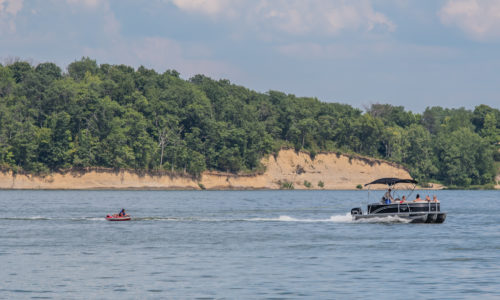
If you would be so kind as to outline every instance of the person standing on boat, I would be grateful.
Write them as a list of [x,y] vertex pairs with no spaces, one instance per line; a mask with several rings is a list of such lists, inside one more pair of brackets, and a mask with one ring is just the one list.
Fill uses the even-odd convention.
[[387,192],[384,195],[383,199],[385,203],[385,204],[389,204],[394,201],[394,200],[391,194],[391,189],[389,188]]
[[125,209],[122,208],[122,209],[118,215],[120,217],[125,217],[126,215]]

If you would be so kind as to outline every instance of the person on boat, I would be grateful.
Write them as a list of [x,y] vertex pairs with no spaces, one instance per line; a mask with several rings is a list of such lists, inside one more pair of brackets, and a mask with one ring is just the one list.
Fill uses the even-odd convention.
[[417,194],[416,197],[417,198],[413,201],[416,202],[420,202],[424,201],[421,199],[419,194]]
[[401,200],[400,203],[405,203],[406,201],[406,197],[407,196],[403,195]]
[[125,217],[126,215],[125,209],[122,208],[122,209],[118,215],[120,217]]
[[386,193],[385,193],[383,197],[383,201],[385,204],[389,204],[394,201],[394,200],[391,194],[391,190],[390,187]]
[[439,202],[436,195],[433,195],[433,202]]
[[430,202],[431,200],[429,195],[427,195],[425,199],[425,201]]

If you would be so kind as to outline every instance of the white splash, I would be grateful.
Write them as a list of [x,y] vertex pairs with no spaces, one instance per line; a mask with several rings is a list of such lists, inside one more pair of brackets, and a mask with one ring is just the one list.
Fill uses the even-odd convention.
[[296,218],[285,215],[280,216],[277,218],[257,218],[247,219],[244,221],[253,221],[276,222],[305,222],[318,223],[322,222],[343,223],[408,223],[412,220],[402,218],[395,216],[380,217],[365,219],[353,220],[350,213],[347,213],[343,215],[332,215],[330,218],[326,219]]
[[344,214],[346,215],[334,215],[330,217],[330,219],[332,222],[341,223],[349,223],[353,221],[352,219],[352,215],[349,213]]
[[81,220],[96,221],[105,221],[105,218],[103,217],[90,217],[86,218],[73,218],[73,220]]
[[41,216],[33,216],[31,217],[23,217],[25,218],[21,217],[20,219],[33,220],[49,220],[53,218]]
[[253,221],[276,222],[307,222],[311,223],[322,222],[326,222],[343,223],[352,222],[352,218],[350,214],[351,213],[348,213],[344,215],[334,215],[327,219],[296,218],[285,215],[280,216],[277,218],[256,218],[246,219],[246,221]]
[[389,216],[385,217],[379,217],[364,219],[359,219],[353,222],[360,223],[407,223],[411,222],[411,220],[398,217],[399,216]]

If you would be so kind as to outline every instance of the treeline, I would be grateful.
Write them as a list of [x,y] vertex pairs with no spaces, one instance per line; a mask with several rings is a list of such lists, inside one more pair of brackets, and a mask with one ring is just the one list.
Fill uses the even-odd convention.
[[42,63],[34,66],[24,60],[0,66],[0,164],[3,169],[40,173],[72,168],[102,167],[185,172],[196,175],[207,169],[235,172],[248,172],[261,169],[259,162],[264,155],[277,151],[284,146],[308,151],[313,155],[320,151],[352,152],[393,161],[407,166],[414,177],[423,180],[434,180],[450,185],[464,186],[492,183],[496,172],[494,160],[500,160],[496,146],[500,139],[500,110],[479,104],[473,111],[462,109],[427,108],[422,115],[406,111],[403,107],[384,104],[374,104],[365,112],[344,104],[321,102],[314,98],[302,98],[276,91],[260,93],[232,84],[227,80],[216,81],[202,75],[197,75],[188,80],[181,79],[178,72],[169,70],[162,74],[143,67],[136,69],[123,65],[98,64],[94,60],[83,58],[70,64],[66,73],[53,63]]

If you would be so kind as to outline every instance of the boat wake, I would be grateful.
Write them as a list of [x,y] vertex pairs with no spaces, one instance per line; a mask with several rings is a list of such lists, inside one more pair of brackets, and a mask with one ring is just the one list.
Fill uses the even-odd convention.
[[302,219],[300,218],[296,218],[284,215],[277,218],[255,218],[245,220],[247,221],[253,221],[276,222],[294,222],[317,223],[325,222],[342,223],[408,223],[412,221],[407,219],[406,219],[395,216],[379,217],[375,218],[354,220],[349,212],[344,215],[333,215],[326,219],[314,219],[306,218]]
[[6,217],[0,218],[0,220],[11,221],[51,221],[56,220],[75,221],[101,221],[105,219],[101,217],[55,217],[33,216],[22,216],[20,217]]
[[186,221],[190,219],[193,220],[193,218],[188,218],[184,219],[173,217],[166,217],[154,216],[151,216],[147,217],[132,217],[131,221]]
[[[376,218],[353,220],[350,213],[345,213],[347,214],[333,215],[325,219],[301,218],[292,217],[287,215],[282,215],[278,217],[262,218],[263,217],[234,219],[228,218],[213,218],[191,217],[164,217],[158,216],[136,217],[132,217],[131,221],[143,221],[184,222],[286,222],[309,223],[409,223],[410,220],[392,216]],[[0,220],[11,221],[46,221],[50,220],[63,221],[86,222],[93,221],[105,221],[105,217],[59,217],[29,216],[27,217],[8,217],[0,218]]]
[[334,215],[329,218],[325,219],[296,218],[284,215],[277,218],[256,218],[246,219],[243,221],[253,221],[276,222],[294,222],[317,223],[329,222],[340,223],[345,223],[352,222],[352,218],[350,214],[351,213],[348,213],[344,215]]
[[412,219],[399,218],[401,217],[395,216],[389,216],[385,217],[375,217],[373,218],[359,219],[351,222],[358,223],[410,223]]
[[41,220],[51,220],[53,219],[49,217],[37,216],[27,216],[25,217],[6,217],[0,218],[0,220],[15,221],[25,221],[36,220],[34,221]]

